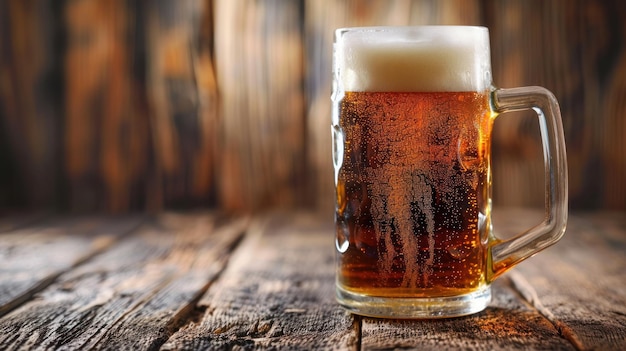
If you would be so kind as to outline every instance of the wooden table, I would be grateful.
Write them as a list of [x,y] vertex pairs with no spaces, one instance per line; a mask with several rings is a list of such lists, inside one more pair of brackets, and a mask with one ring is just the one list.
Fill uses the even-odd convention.
[[[0,224],[0,349],[97,349],[168,350],[215,349],[388,350],[395,349],[436,350],[494,350],[498,349],[553,350],[626,350],[626,216],[622,213],[602,213],[571,214],[567,235],[556,245],[516,267],[494,283],[494,300],[485,311],[472,316],[443,320],[385,320],[359,317],[345,312],[334,300],[334,240],[331,220],[306,213],[278,213],[248,218],[232,218],[215,213],[169,213],[153,217],[138,216],[119,218],[82,218],[6,217]],[[519,210],[495,210],[495,227],[512,233],[536,223],[538,212]]]

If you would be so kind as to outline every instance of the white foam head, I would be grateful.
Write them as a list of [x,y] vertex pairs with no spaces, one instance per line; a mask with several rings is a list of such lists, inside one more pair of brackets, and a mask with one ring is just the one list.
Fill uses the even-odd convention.
[[488,30],[484,27],[456,26],[419,26],[417,27],[367,27],[338,29],[335,34],[335,71],[337,84],[343,84],[342,91],[399,92],[470,91],[483,91],[491,87],[491,68]]

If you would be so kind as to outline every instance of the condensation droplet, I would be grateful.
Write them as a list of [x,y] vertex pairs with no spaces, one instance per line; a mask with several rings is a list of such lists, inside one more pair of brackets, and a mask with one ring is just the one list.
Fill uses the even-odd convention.
[[346,222],[342,220],[338,220],[336,227],[336,243],[335,241],[337,251],[341,253],[345,253],[349,247],[349,228]]
[[478,148],[474,143],[476,139],[477,130],[475,130],[464,128],[461,132],[458,139],[457,144],[457,157],[461,167],[465,170],[475,169],[480,166],[481,161]]
[[482,232],[485,230],[486,221],[487,217],[481,212],[479,212],[478,215],[478,230]]
[[342,130],[337,124],[332,127],[332,150],[335,181],[337,185],[339,172],[341,168],[343,162],[344,154],[344,143],[345,139],[344,134]]
[[469,256],[472,251],[472,247],[465,245],[459,245],[457,246],[453,246],[448,248],[448,253],[455,259],[460,260],[465,258]]

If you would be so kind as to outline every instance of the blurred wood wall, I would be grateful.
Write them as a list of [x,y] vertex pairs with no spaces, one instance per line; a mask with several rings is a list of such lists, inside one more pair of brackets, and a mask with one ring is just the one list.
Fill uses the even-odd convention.
[[[555,93],[561,104],[568,149],[571,207],[575,209],[626,209],[626,2],[619,0],[344,0],[0,0],[0,210],[53,210],[75,212],[101,212],[156,211],[166,208],[215,207],[236,211],[251,211],[273,207],[308,207],[331,213],[334,195],[330,153],[330,76],[332,29],[345,26],[447,24],[485,25],[490,28],[494,82],[500,87],[543,85]],[[494,202],[496,206],[543,206],[543,168],[537,119],[528,113],[498,118],[494,134]]]

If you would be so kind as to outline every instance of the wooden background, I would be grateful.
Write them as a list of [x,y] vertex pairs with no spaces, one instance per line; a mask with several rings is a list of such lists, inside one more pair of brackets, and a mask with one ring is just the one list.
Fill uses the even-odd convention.
[[[489,26],[491,38],[493,75],[497,86],[543,85],[555,93],[561,104],[568,149],[571,209],[626,209],[626,2],[619,0],[394,0],[264,0],[0,0],[0,210],[5,211],[23,210],[75,212],[104,212],[157,211],[165,208],[216,207],[234,211],[251,211],[276,207],[308,207],[331,213],[334,195],[330,153],[330,74],[332,31],[336,27],[370,25],[465,24]],[[541,148],[536,118],[527,114],[499,118],[494,133],[494,206],[543,206]]]

